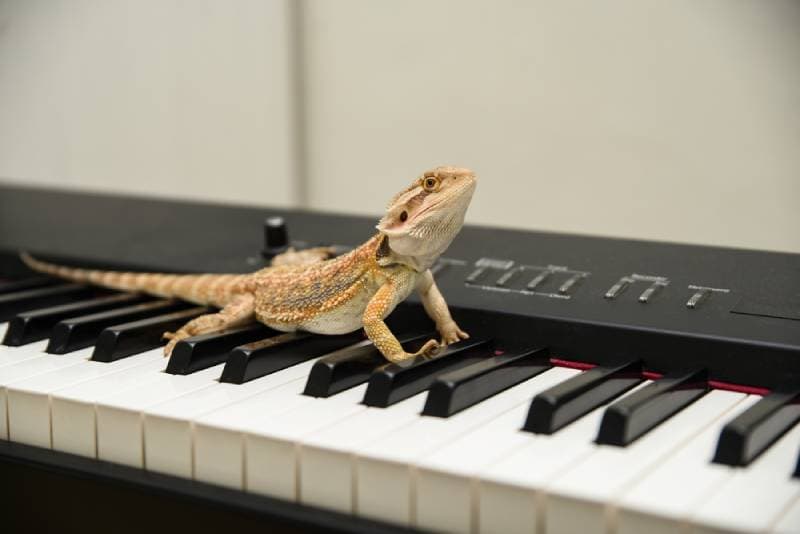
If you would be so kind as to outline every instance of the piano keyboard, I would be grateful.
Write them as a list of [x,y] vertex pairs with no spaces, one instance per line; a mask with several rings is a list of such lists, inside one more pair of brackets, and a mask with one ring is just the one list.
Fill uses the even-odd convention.
[[[746,388],[712,389],[702,367],[657,376],[644,370],[640,360],[623,358],[610,364],[572,368],[561,364],[544,344],[506,344],[502,338],[482,334],[450,347],[436,359],[386,365],[362,334],[329,337],[278,333],[260,325],[184,340],[168,361],[163,357],[160,333],[205,311],[184,303],[134,295],[115,294],[51,280],[21,279],[0,284],[0,411],[0,437],[8,441],[105,461],[411,528],[453,532],[508,533],[772,532],[800,533],[800,385],[775,388],[764,397]],[[394,326],[400,339],[410,351],[433,333]]]

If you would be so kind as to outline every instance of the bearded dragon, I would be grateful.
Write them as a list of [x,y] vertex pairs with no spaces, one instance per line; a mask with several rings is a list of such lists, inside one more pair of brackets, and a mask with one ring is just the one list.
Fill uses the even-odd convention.
[[[166,333],[165,355],[169,355],[178,342],[192,336],[216,332],[258,321],[276,330],[287,332],[299,330],[328,335],[349,333],[361,328],[388,361],[397,362],[416,356],[433,356],[442,346],[470,337],[453,320],[446,303],[433,278],[430,268],[459,232],[476,185],[476,177],[470,170],[456,167],[438,167],[425,173],[393,198],[377,226],[378,233],[360,246],[345,254],[330,258],[331,250],[324,248],[288,252],[275,258],[270,266],[250,274],[192,274],[188,275],[89,270],[46,263],[22,252],[21,259],[33,270],[69,280],[125,291],[134,291],[221,308],[219,312],[198,316],[176,331]],[[428,340],[415,354],[406,352],[383,320],[416,288],[427,314],[433,320],[441,338]]]

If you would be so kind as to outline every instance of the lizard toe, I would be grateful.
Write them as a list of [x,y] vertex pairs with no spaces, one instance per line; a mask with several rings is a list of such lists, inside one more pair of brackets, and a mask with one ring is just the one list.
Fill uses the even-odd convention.
[[426,342],[413,356],[421,356],[426,358],[430,358],[438,354],[442,347],[442,343],[436,340],[432,339]]
[[445,326],[440,329],[441,339],[442,344],[446,345],[459,342],[460,341],[469,338],[469,335],[458,327],[454,322]]

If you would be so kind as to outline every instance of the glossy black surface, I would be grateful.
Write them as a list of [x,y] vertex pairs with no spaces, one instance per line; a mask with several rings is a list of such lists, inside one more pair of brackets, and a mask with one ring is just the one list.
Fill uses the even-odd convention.
[[73,302],[77,300],[88,298],[98,293],[98,290],[81,284],[65,283],[23,290],[4,294],[0,294],[0,321],[6,321],[20,313],[35,309]]
[[13,346],[18,346],[37,341],[47,338],[56,324],[64,319],[82,316],[135,304],[150,299],[144,295],[132,294],[118,294],[44,308],[21,313],[11,319],[2,344]]
[[61,321],[54,327],[46,351],[52,354],[63,354],[94,345],[102,331],[107,327],[125,323],[185,308],[187,304],[177,301],[162,300],[133,305]]
[[792,385],[779,388],[761,399],[745,411],[724,426],[719,437],[713,462],[732,466],[747,466],[800,420],[800,385]]
[[12,293],[59,283],[60,281],[54,278],[42,277],[29,277],[27,278],[12,280],[4,280],[0,281],[0,295],[8,293]]
[[707,372],[702,368],[670,373],[607,407],[604,413],[596,441],[597,443],[620,446],[626,446],[682,409],[706,394],[709,390],[707,379]]
[[[386,364],[386,360],[375,347],[370,340],[365,340],[336,351],[322,358],[314,364],[307,380],[303,394],[315,397],[327,397],[363,383],[367,381],[374,370]],[[435,334],[401,334],[396,336],[407,352],[415,352]]]
[[201,306],[166,314],[108,327],[100,333],[91,357],[92,361],[111,362],[164,345],[166,341],[163,337],[163,333],[177,330],[193,318],[211,311],[210,309]]
[[403,362],[386,364],[377,369],[370,375],[363,402],[367,406],[384,408],[427,389],[439,375],[475,363],[492,355],[493,347],[491,340],[473,338],[445,347],[439,355],[431,358],[417,357]]
[[361,330],[354,333],[338,336],[324,336],[298,332],[284,333],[268,339],[257,341],[237,347],[229,353],[219,382],[240,384],[323,355],[361,341],[365,338]]
[[609,366],[598,366],[583,372],[537,395],[532,401],[523,430],[536,433],[551,434],[582,416],[642,382],[641,373],[641,361],[636,360]]
[[422,414],[439,417],[448,417],[512,386],[530,378],[552,367],[549,361],[549,350],[545,348],[536,348],[519,351],[510,351],[498,356],[491,356],[460,369],[440,375],[430,387]]
[[172,374],[186,375],[226,361],[228,354],[235,348],[240,345],[276,336],[279,333],[258,323],[217,333],[206,334],[188,338],[176,344],[168,363],[166,372]]

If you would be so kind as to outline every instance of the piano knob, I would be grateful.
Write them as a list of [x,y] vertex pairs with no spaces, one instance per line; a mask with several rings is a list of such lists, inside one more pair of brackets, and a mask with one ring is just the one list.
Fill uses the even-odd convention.
[[266,258],[270,258],[287,250],[289,246],[288,232],[285,221],[281,216],[267,217],[264,222],[264,247],[261,254]]

